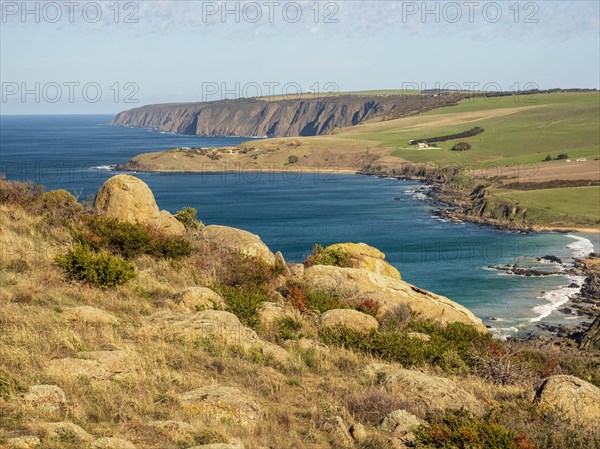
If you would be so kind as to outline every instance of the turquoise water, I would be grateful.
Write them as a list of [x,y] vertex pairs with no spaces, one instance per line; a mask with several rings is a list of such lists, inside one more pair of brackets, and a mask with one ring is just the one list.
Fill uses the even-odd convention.
[[[336,175],[311,173],[297,174],[236,173],[228,174],[138,174],[152,189],[160,207],[174,212],[185,206],[195,207],[204,223],[234,226],[256,233],[274,250],[281,250],[287,260],[302,261],[315,243],[364,242],[383,250],[390,262],[400,270],[404,279],[418,286],[446,296],[466,306],[491,325],[505,328],[526,323],[549,313],[551,301],[562,301],[569,292],[561,289],[575,281],[567,276],[530,278],[508,275],[487,269],[488,266],[510,263],[535,264],[535,257],[554,255],[568,259],[577,248],[566,248],[572,244],[589,249],[589,241],[552,233],[522,235],[472,225],[443,222],[432,217],[430,205],[422,199],[421,183],[352,175]],[[131,129],[108,126],[111,116],[1,116],[0,121],[0,170],[10,179],[35,181],[45,184],[49,189],[64,188],[82,197],[93,194],[103,182],[115,173],[110,166],[127,160],[135,154],[181,146],[213,146],[239,144],[245,138],[209,138],[163,134],[140,129]],[[553,310],[543,321],[555,323],[570,319]],[[579,236],[597,240],[597,236]]]

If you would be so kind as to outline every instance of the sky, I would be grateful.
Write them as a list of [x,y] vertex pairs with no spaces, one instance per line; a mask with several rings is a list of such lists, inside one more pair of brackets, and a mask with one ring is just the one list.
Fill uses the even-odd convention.
[[600,88],[600,4],[599,0],[555,1],[255,1],[40,1],[29,2],[1,0],[0,49],[1,114],[112,114],[146,104],[218,100],[228,98],[279,95],[294,98],[300,92],[313,92],[313,96],[325,96],[328,92],[389,89],[442,88],[489,91],[563,87]]

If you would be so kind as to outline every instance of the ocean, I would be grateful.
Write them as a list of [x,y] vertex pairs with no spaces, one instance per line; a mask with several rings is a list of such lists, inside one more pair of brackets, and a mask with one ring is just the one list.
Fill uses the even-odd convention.
[[[467,224],[456,224],[439,220],[432,215],[432,206],[424,197],[425,185],[415,182],[326,172],[257,173],[241,171],[235,173],[195,174],[159,174],[137,173],[151,188],[160,207],[173,213],[185,206],[195,207],[204,224],[219,224],[241,228],[259,235],[275,251],[280,249],[288,261],[302,261],[310,252],[315,243],[326,245],[338,242],[364,242],[385,252],[388,261],[398,268],[405,280],[417,286],[443,295],[466,306],[499,332],[514,332],[531,323],[542,322],[550,324],[571,323],[579,318],[557,312],[584,280],[580,277],[565,275],[529,277],[511,275],[489,267],[516,262],[534,268],[552,266],[536,259],[548,255],[560,256],[567,266],[574,257],[599,248],[598,235],[548,233],[520,234]],[[241,137],[205,137],[165,134],[142,129],[109,126],[112,116],[104,115],[65,116],[0,116],[0,171],[10,180],[26,180],[44,184],[47,189],[66,189],[82,200],[93,195],[104,181],[115,174],[114,165],[125,162],[136,154],[178,147],[198,147],[236,145],[249,139]]]

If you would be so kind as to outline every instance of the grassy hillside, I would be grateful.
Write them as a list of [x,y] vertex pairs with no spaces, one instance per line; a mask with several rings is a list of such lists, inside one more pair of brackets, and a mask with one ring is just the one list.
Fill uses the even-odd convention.
[[[374,302],[353,303],[344,290],[311,290],[281,266],[273,267],[203,240],[189,210],[185,215],[188,230],[176,246],[172,238],[136,225],[95,218],[64,192],[45,193],[28,185],[0,182],[0,409],[0,447],[23,448],[28,440],[45,449],[114,448],[133,447],[109,438],[124,439],[143,449],[185,449],[213,443],[232,443],[222,448],[327,449],[385,449],[409,444],[418,448],[491,447],[499,449],[586,449],[600,444],[600,435],[556,411],[531,402],[532,393],[545,376],[570,373],[600,386],[600,361],[594,353],[539,348],[523,343],[495,341],[461,322],[442,326],[415,315],[405,306],[379,318],[380,328],[363,335],[344,327],[325,332],[318,324],[321,313],[328,309],[356,307],[366,313],[373,313]],[[187,305],[181,294],[191,287],[207,287],[222,295],[225,312]],[[83,244],[94,261],[102,254],[103,263],[64,264],[64,255]],[[265,326],[260,310],[265,302],[275,302],[287,315]],[[393,389],[394,374],[405,368],[418,380],[417,387]],[[92,276],[112,270],[116,260],[133,268],[133,278]],[[397,409],[417,423],[406,432],[386,416]],[[202,321],[218,316],[228,318],[217,327],[202,328]],[[225,403],[203,403],[214,392],[225,392]],[[231,321],[241,320],[238,334],[226,334]],[[244,346],[245,338],[253,337],[262,347]],[[188,391],[203,391],[190,406]],[[457,410],[459,403],[475,407],[475,411]],[[120,285],[108,286],[106,279],[118,280]],[[443,408],[430,395],[439,395]]]

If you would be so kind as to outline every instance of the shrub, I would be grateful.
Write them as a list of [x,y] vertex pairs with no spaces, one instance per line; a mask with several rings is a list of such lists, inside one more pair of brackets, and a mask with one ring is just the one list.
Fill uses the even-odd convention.
[[139,224],[123,222],[114,219],[92,216],[87,216],[85,222],[86,228],[75,237],[79,242],[90,247],[96,251],[107,250],[126,258],[132,258],[144,254],[164,258],[176,259],[190,255],[192,250],[191,243],[181,238],[162,235]]
[[471,149],[472,148],[470,144],[466,142],[460,142],[456,144],[450,149],[453,151],[466,151]]
[[432,417],[429,424],[420,426],[415,432],[417,447],[448,449],[463,448],[483,449],[487,448],[502,449],[535,449],[534,445],[529,442],[527,436],[523,434],[517,434],[497,423],[492,414],[480,419],[476,418],[464,411],[454,411]]
[[338,248],[336,249],[324,249],[321,245],[317,244],[313,248],[313,254],[310,255],[305,262],[305,266],[322,265],[329,265],[341,267],[352,267],[352,261],[349,253]]
[[355,419],[362,423],[369,424],[379,424],[383,418],[393,411],[406,408],[406,403],[397,397],[394,396],[381,389],[374,388],[358,393],[352,394],[347,401],[347,406],[349,411]]
[[545,161],[551,161],[552,159],[552,158],[550,154],[546,154],[548,155],[542,160]]
[[276,323],[280,339],[285,340],[294,340],[298,339],[302,336],[300,332],[302,328],[302,323],[294,318],[289,317],[285,317],[278,320]]
[[380,307],[380,303],[378,301],[371,298],[365,298],[361,300],[356,308],[359,311],[377,318],[377,314]]
[[329,289],[304,289],[303,291],[309,308],[318,310],[319,312],[323,313],[329,310],[334,309],[346,308],[346,307],[341,298],[341,292]]
[[557,160],[561,160],[568,159],[568,154],[562,153],[560,154],[558,154],[555,159]]
[[76,245],[68,251],[66,255],[56,257],[57,262],[67,273],[69,278],[73,280],[84,281],[95,287],[99,287],[106,288],[124,284],[129,280],[134,277],[135,273],[134,265],[122,258],[105,253],[94,253],[89,247],[82,245]]
[[197,218],[197,212],[195,208],[189,207],[185,207],[179,211],[175,214],[175,218],[183,224],[188,229],[197,229],[200,224],[199,220]]
[[257,313],[258,307],[269,299],[268,293],[266,288],[261,286],[247,287],[232,287],[222,287],[217,289],[226,302],[228,311],[236,315],[240,320],[244,324],[254,328],[258,326],[258,320]]
[[295,308],[302,312],[308,312],[308,302],[306,297],[304,293],[301,288],[297,285],[292,285],[288,290],[287,294],[287,298]]
[[293,156],[293,155],[288,157],[288,161],[287,164],[296,164],[298,162],[299,158],[297,156]]

